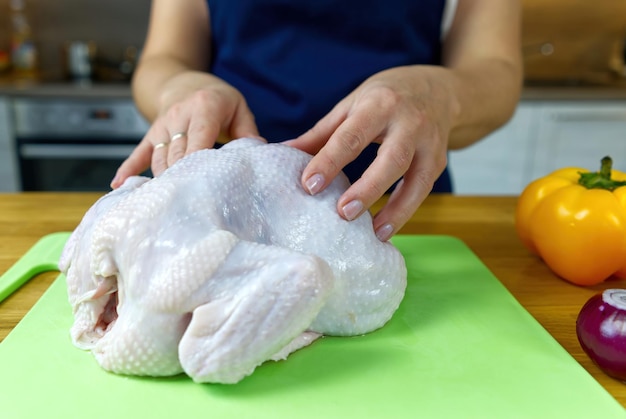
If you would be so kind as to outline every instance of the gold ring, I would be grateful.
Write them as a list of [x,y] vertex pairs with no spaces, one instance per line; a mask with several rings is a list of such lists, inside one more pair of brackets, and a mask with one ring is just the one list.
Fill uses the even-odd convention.
[[173,134],[170,140],[172,142],[176,141],[177,140],[187,136],[186,132],[180,132]]
[[154,150],[156,150],[164,147],[168,145],[170,143],[166,142],[163,142],[159,143],[155,145],[154,146]]

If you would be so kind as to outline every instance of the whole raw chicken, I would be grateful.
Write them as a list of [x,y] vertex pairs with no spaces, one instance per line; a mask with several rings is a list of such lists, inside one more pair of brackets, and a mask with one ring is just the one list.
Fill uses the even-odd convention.
[[341,219],[336,210],[336,201],[349,182],[340,175],[324,192],[312,197],[301,188],[300,175],[311,156],[291,147],[248,138],[236,140],[217,150],[202,150],[187,156],[154,179],[131,177],[121,188],[104,196],[88,211],[66,245],[58,267],[66,274],[69,297],[76,318],[70,332],[75,346],[91,350],[101,367],[118,374],[164,376],[185,372],[197,382],[235,383],[251,373],[258,365],[270,359],[279,360],[323,334],[347,336],[367,333],[385,325],[399,305],[406,287],[406,267],[402,256],[392,244],[380,242],[374,234],[369,213],[351,222]]

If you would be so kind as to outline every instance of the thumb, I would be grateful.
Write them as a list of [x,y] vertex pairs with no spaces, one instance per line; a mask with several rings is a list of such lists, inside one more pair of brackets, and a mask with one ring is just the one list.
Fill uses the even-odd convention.
[[140,142],[130,155],[120,166],[117,170],[115,175],[110,185],[112,189],[115,189],[122,185],[127,178],[141,173],[150,167],[152,151],[152,145],[147,141],[145,140]]

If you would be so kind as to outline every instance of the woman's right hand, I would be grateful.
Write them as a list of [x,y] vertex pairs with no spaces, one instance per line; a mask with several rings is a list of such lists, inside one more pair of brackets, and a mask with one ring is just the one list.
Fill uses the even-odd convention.
[[162,106],[157,117],[141,142],[119,168],[111,184],[114,189],[122,185],[128,177],[139,174],[151,167],[153,174],[157,176],[182,157],[200,149],[211,148],[220,137],[228,139],[259,135],[253,116],[242,94],[236,89],[217,77],[201,72],[183,72],[169,80],[162,96]]

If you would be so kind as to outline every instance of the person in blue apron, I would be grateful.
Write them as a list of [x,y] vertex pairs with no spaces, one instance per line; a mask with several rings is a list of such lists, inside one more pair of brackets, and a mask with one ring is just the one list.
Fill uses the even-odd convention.
[[512,116],[520,94],[522,79],[520,48],[520,5],[518,1],[480,0],[387,0],[383,1],[339,0],[294,1],[290,0],[153,0],[147,39],[133,81],[133,94],[138,108],[153,124],[143,140],[118,170],[110,186],[119,187],[125,179],[150,167],[156,176],[184,155],[229,139],[247,136],[260,136],[271,142],[284,142],[315,155],[302,174],[302,185],[311,195],[320,192],[342,169],[353,183],[336,204],[340,215],[348,220],[356,218],[393,187],[389,201],[374,218],[374,228],[380,240],[388,240],[409,219],[429,193],[453,191],[447,167],[447,151],[468,146],[505,123]]

